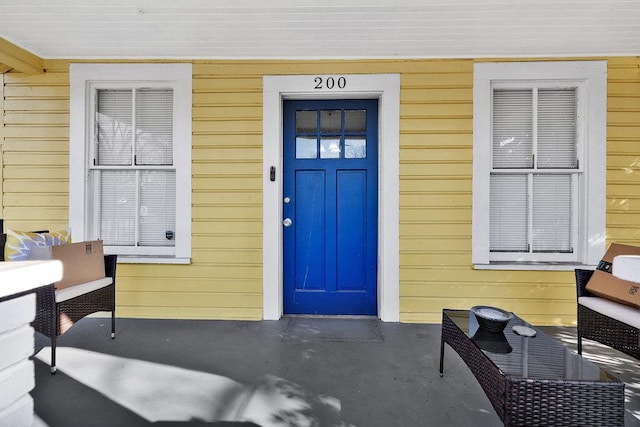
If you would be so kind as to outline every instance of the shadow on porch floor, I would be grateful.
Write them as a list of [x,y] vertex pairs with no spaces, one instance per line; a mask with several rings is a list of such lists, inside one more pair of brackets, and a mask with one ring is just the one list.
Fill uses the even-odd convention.
[[[356,426],[361,427],[416,426],[498,426],[502,425],[474,377],[458,356],[447,345],[444,378],[439,378],[440,325],[382,323],[376,320],[287,318],[277,321],[248,322],[236,321],[194,321],[117,319],[117,338],[111,341],[107,318],[86,318],[58,340],[58,374],[51,376],[48,369],[49,341],[36,333],[36,388],[32,391],[37,418],[50,427],[131,426],[157,425],[162,426]],[[640,426],[640,363],[617,352],[587,341],[584,347],[584,354],[627,382],[625,426]],[[542,328],[559,339],[575,350],[575,328]]]

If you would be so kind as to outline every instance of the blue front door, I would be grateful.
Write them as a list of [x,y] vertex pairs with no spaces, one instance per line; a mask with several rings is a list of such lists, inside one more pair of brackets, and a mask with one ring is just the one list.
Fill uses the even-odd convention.
[[378,100],[284,101],[284,185],[283,190],[284,314],[355,315],[377,315],[378,141]]

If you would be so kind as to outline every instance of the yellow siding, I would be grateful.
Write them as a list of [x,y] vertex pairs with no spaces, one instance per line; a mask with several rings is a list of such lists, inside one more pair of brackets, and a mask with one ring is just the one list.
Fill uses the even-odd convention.
[[607,235],[608,241],[640,246],[640,85],[640,57],[610,59],[608,69],[608,94],[607,165]]
[[46,73],[30,76],[18,73],[4,73],[4,121],[3,160],[2,167],[3,173],[2,214],[6,227],[26,230],[47,228],[51,229],[66,228],[68,224],[68,152],[69,98],[68,65],[62,67],[48,69]]
[[4,83],[4,72],[0,74],[0,219],[4,211],[3,207],[4,205],[3,199],[4,191],[4,156],[3,154],[5,145],[4,136],[4,128],[5,130],[4,121],[5,104],[4,95],[5,88]]
[[[442,307],[467,308],[476,304],[492,304],[512,310],[536,324],[570,324],[575,318],[573,272],[485,271],[473,270],[471,263],[472,113],[473,60],[391,60],[383,61],[193,61],[193,207],[192,232],[193,256],[191,265],[118,265],[118,316],[136,317],[261,319],[262,313],[262,75],[296,74],[401,73],[400,138],[400,292],[401,321],[409,322],[440,322]],[[0,130],[0,150],[2,185],[1,209],[8,227],[32,229],[66,227],[68,220],[68,62],[49,61],[46,74],[32,76],[10,73],[4,75],[4,130]],[[609,58],[607,193],[607,240],[640,245],[640,156],[640,87],[639,58]]]

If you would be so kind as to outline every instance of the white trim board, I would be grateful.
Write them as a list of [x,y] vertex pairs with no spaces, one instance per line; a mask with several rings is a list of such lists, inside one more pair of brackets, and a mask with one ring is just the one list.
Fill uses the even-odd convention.
[[[283,275],[282,202],[283,193],[282,182],[283,155],[282,138],[282,100],[287,99],[379,99],[379,132],[378,257],[378,316],[382,321],[399,322],[399,125],[400,103],[400,74],[354,75],[338,75],[263,76],[263,319],[268,320],[277,320],[283,315]],[[274,165],[276,169],[275,181],[270,181],[270,169]]]

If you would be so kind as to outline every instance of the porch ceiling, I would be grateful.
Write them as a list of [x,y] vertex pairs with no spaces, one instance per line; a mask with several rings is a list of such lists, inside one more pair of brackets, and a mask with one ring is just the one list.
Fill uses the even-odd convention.
[[143,59],[254,58],[276,59],[299,58],[422,58],[640,55],[640,2],[636,0],[525,0],[514,2],[502,0],[362,0],[215,0],[91,0],[3,0],[0,4],[0,37],[43,59],[89,59],[120,58]]

